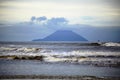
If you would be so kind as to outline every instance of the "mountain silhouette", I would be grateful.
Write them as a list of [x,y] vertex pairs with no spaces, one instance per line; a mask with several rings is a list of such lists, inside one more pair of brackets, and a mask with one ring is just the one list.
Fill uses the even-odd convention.
[[36,39],[32,41],[88,41],[86,39],[72,31],[68,30],[59,30],[55,32],[48,36],[43,39]]

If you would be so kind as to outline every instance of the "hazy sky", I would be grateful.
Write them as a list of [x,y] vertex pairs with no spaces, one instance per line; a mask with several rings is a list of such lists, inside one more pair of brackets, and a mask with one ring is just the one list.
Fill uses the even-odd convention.
[[95,26],[119,26],[120,24],[120,0],[0,0],[0,22],[3,23],[8,22],[12,23],[21,21],[25,21],[30,20],[28,19],[32,17],[30,16],[46,16],[47,18],[56,17],[63,17],[68,19],[70,24],[75,24],[73,23],[80,24],[87,24]]
[[58,30],[63,29],[67,30],[71,30],[81,35],[90,41],[98,41],[96,40],[105,41],[115,41],[120,42],[120,0],[0,0],[0,41],[30,41],[34,39],[43,38]]

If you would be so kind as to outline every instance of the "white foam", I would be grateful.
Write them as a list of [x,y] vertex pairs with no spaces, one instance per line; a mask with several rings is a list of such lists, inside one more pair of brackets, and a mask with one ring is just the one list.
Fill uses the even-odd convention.
[[5,47],[0,47],[0,51],[8,51],[15,50],[17,48]]
[[37,52],[43,50],[39,48],[32,48],[22,47],[18,48],[10,47],[0,47],[0,51],[2,52],[6,51],[11,52],[9,51],[18,52],[26,52],[24,53],[33,52]]
[[97,59],[88,57],[89,56],[103,56],[103,57],[107,56],[111,56],[120,57],[120,52],[114,51],[110,52],[112,51],[104,51],[100,50],[102,51],[90,50],[79,50],[67,51],[69,52],[65,51],[60,51],[60,53],[58,49],[57,51],[50,49],[52,50],[48,49],[35,48],[19,47],[20,48],[16,47],[15,48],[13,47],[0,47],[0,55],[9,55],[24,56],[44,56],[44,60],[48,62],[67,62],[65,61],[70,62],[76,62],[91,61],[100,61],[104,60],[102,61],[109,60],[107,59],[103,58],[105,59],[99,58],[100,59],[96,58]]
[[0,47],[1,54],[2,53],[13,55],[13,54],[16,55],[36,55],[51,56],[55,56],[56,55],[60,57],[69,56],[100,56],[98,55],[102,56],[100,55],[107,56],[120,56],[120,52],[112,51],[113,52],[109,51],[97,51],[93,50],[95,51],[87,50],[75,50],[67,52],[68,51],[63,51],[61,52],[57,51],[57,52],[53,50],[42,49],[38,48],[29,48],[23,47],[19,48],[5,47]]
[[19,51],[30,52],[36,51],[36,48],[27,48],[23,47],[18,49],[15,51]]
[[101,55],[106,56],[120,56],[120,52],[111,52],[97,51],[79,51],[78,49],[78,51],[64,52],[58,52],[44,53],[40,53],[41,55],[48,56],[48,55],[51,56],[55,56],[53,55],[58,56],[62,56],[60,57],[64,56],[62,57],[67,56],[103,56]]
[[120,43],[117,43],[110,42],[102,44],[104,46],[120,46]]

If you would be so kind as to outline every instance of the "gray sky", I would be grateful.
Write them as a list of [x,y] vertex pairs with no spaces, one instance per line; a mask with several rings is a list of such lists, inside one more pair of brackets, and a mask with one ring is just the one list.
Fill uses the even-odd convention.
[[39,17],[40,16],[45,16],[49,18],[54,17],[64,17],[68,19],[70,24],[87,24],[95,26],[119,26],[120,24],[120,4],[119,6],[120,0],[0,0],[0,21],[3,23],[8,23],[6,22],[13,23],[23,21],[28,21],[31,16],[35,16]]
[[49,35],[57,30],[64,29],[71,30],[75,32],[84,37],[90,41],[95,41],[99,40],[104,41],[113,41],[120,42],[120,4],[120,0],[0,0],[0,41],[30,41],[34,39],[43,38]]

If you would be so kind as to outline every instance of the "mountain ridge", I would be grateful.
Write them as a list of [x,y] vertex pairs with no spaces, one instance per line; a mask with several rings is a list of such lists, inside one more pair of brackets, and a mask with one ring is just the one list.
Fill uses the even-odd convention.
[[88,40],[74,32],[70,30],[59,30],[55,32],[42,39],[35,39],[32,41],[88,41]]

